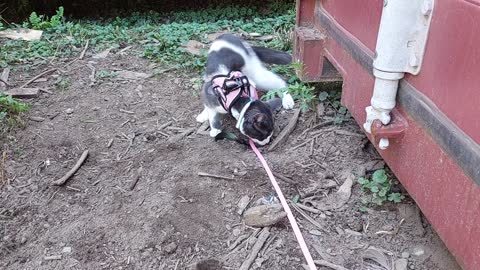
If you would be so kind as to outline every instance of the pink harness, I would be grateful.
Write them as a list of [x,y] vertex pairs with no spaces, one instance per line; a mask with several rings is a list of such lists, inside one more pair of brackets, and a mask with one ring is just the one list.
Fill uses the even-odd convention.
[[249,97],[252,101],[258,99],[257,91],[253,83],[249,82],[248,78],[239,71],[233,71],[226,75],[218,75],[213,77],[212,82],[213,88],[215,93],[218,97],[219,101],[225,110],[231,114],[231,109],[233,104],[241,97]]

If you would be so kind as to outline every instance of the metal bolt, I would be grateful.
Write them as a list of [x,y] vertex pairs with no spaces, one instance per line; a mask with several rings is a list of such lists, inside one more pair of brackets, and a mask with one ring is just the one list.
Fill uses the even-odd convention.
[[389,146],[389,142],[388,138],[381,138],[379,142],[379,148],[382,150],[384,150],[388,148]]
[[423,4],[421,8],[421,11],[424,16],[429,16],[431,14],[432,8],[432,4],[431,0],[424,0]]

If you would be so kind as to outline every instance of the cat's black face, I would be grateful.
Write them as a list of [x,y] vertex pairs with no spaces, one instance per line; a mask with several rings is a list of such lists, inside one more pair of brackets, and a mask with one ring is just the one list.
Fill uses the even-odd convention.
[[253,102],[245,113],[243,125],[240,129],[243,134],[251,138],[256,144],[260,145],[264,145],[269,143],[271,139],[274,129],[274,118],[272,112],[276,110],[281,102],[277,100],[273,100],[268,102],[256,101]]

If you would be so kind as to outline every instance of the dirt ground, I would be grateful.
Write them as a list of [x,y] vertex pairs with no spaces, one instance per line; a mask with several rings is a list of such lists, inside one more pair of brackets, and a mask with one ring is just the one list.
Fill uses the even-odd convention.
[[[215,141],[206,135],[196,132],[199,127],[194,118],[202,109],[200,98],[195,95],[191,78],[174,72],[167,72],[143,79],[98,78],[92,83],[92,70],[125,70],[149,73],[162,68],[133,55],[110,54],[106,59],[92,59],[90,55],[69,65],[56,64],[62,70],[46,76],[47,81],[31,84],[53,92],[27,101],[31,107],[25,129],[17,129],[3,139],[2,146],[7,155],[5,169],[9,184],[4,183],[0,190],[0,269],[238,269],[251,252],[260,230],[244,225],[242,216],[237,213],[237,203],[246,194],[253,203],[275,194],[263,169],[251,150],[244,145],[228,140]],[[459,268],[438,237],[411,199],[395,205],[388,203],[381,207],[370,207],[367,212],[360,212],[362,192],[355,183],[349,201],[340,208],[316,213],[304,211],[317,226],[293,209],[314,259],[322,259],[349,269],[388,269],[372,266],[365,257],[370,246],[382,251],[388,264],[397,261],[397,270],[407,269],[454,270]],[[313,112],[302,114],[295,130],[285,143],[273,151],[262,150],[273,170],[289,178],[289,182],[279,181],[284,193],[290,199],[297,195],[323,197],[332,195],[345,180],[345,172],[362,174],[383,166],[381,159],[353,121],[306,130],[315,124],[330,120],[332,109],[327,106],[325,113],[319,117]],[[304,260],[287,219],[285,219],[270,229],[270,235],[250,269],[302,269]],[[64,175],[88,148],[89,156],[77,173],[63,186],[52,186],[51,182]],[[38,66],[30,72],[12,71],[10,82],[21,82],[53,66]],[[294,112],[280,111],[276,116],[278,128],[276,135],[286,124]],[[198,176],[198,172],[234,177],[230,180]],[[318,139],[295,148],[316,134]],[[130,191],[131,182],[137,179],[139,183]]]

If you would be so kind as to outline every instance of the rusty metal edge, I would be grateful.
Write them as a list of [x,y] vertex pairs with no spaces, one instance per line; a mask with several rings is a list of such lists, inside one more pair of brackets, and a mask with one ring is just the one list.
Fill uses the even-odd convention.
[[[397,98],[399,103],[410,115],[414,119],[422,126],[439,145],[458,164],[465,174],[471,178],[480,187],[480,145],[478,144],[444,114],[436,105],[413,86],[405,80],[401,80]],[[334,19],[321,8],[317,9],[315,19],[318,25],[321,25],[335,41],[339,43],[352,57],[357,62],[373,77],[373,53],[345,29],[336,23]]]

